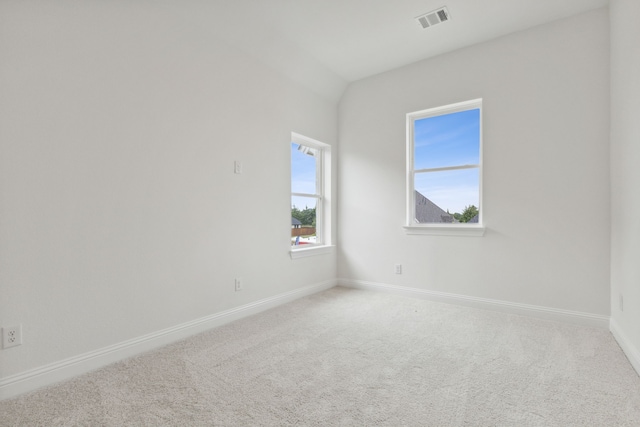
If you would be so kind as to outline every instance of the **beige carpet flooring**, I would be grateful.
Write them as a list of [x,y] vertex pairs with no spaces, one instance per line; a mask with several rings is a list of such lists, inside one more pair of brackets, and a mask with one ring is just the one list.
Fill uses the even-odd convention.
[[608,331],[373,292],[335,288],[99,370],[63,383],[0,403],[0,426],[431,426],[640,426],[640,379]]

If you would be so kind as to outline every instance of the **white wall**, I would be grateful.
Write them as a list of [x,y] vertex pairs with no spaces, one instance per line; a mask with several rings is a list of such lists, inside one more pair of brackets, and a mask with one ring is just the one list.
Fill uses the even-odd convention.
[[[182,3],[137,1],[120,2],[34,1],[2,1],[0,11],[0,326],[23,324],[24,345],[0,351],[0,379],[11,376],[242,305],[336,278],[336,254],[291,261],[289,254],[290,210],[290,133],[294,131],[336,146],[337,134],[336,87],[320,95],[300,82],[303,78],[292,79],[218,37],[194,7],[190,16]],[[245,291],[234,293],[234,277],[243,276]],[[233,175],[233,160],[243,161],[244,174]]]
[[[637,22],[640,15],[640,3],[635,0],[612,0],[610,7],[611,31],[611,193],[612,215],[611,244],[611,303],[612,329],[638,372],[640,372],[640,173],[640,87],[640,27]],[[623,312],[619,305],[621,295],[624,299]]]
[[[608,10],[601,9],[433,58],[350,84],[339,106],[340,168],[338,275],[343,282],[372,282],[607,316],[609,312],[609,39]],[[405,113],[483,97],[484,135],[484,215],[487,231],[484,237],[406,236],[402,228],[405,216]],[[403,275],[394,275],[395,262],[404,266]]]

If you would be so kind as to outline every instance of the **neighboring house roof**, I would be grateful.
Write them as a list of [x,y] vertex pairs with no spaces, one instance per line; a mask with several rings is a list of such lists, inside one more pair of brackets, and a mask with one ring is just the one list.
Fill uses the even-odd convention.
[[450,223],[454,222],[453,216],[442,209],[419,192],[415,190],[415,203],[416,205],[415,218],[418,223]]
[[478,223],[479,221],[479,214],[476,214],[475,216],[468,221],[468,223]]
[[300,226],[302,225],[301,220],[300,222],[297,218],[293,217],[292,218],[292,225],[295,226]]

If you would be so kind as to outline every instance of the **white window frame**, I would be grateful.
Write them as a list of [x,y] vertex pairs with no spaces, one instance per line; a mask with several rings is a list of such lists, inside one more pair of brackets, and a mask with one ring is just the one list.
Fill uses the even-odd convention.
[[[419,111],[407,114],[406,119],[407,133],[406,150],[407,171],[406,188],[407,192],[406,197],[406,222],[404,227],[406,234],[443,235],[462,236],[483,236],[485,232],[483,220],[483,185],[482,172],[483,140],[482,117],[483,111],[482,98]],[[462,165],[416,170],[414,159],[414,137],[415,121],[427,118],[465,111],[479,108],[480,118],[479,141],[479,163],[475,165]],[[460,223],[444,224],[439,223],[427,224],[429,223],[419,224],[415,222],[415,197],[414,186],[416,173],[425,173],[446,170],[456,170],[477,168],[479,173],[479,219],[477,224]]]
[[291,205],[291,197],[296,196],[316,198],[316,243],[308,245],[291,247],[290,255],[292,259],[323,254],[332,252],[333,248],[331,244],[331,183],[330,179],[331,163],[331,146],[327,144],[294,132],[292,132],[290,143],[297,144],[317,150],[316,161],[316,194],[306,193],[291,192],[289,205]]

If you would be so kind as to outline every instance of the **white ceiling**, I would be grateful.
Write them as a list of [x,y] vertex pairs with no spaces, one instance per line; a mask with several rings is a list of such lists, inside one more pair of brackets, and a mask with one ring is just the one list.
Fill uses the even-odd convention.
[[[173,13],[180,14],[204,31],[213,33],[313,89],[334,99],[338,98],[348,83],[427,58],[514,32],[609,5],[607,0],[212,0],[175,1]],[[413,18],[446,5],[452,20],[424,30]]]
[[[261,43],[264,27],[297,45],[345,80],[350,82],[423,59],[520,30],[594,9],[606,6],[609,0],[234,0],[227,10],[243,21],[237,22],[244,30],[254,35],[256,43]],[[445,5],[451,16],[451,21],[423,30],[413,18]]]

